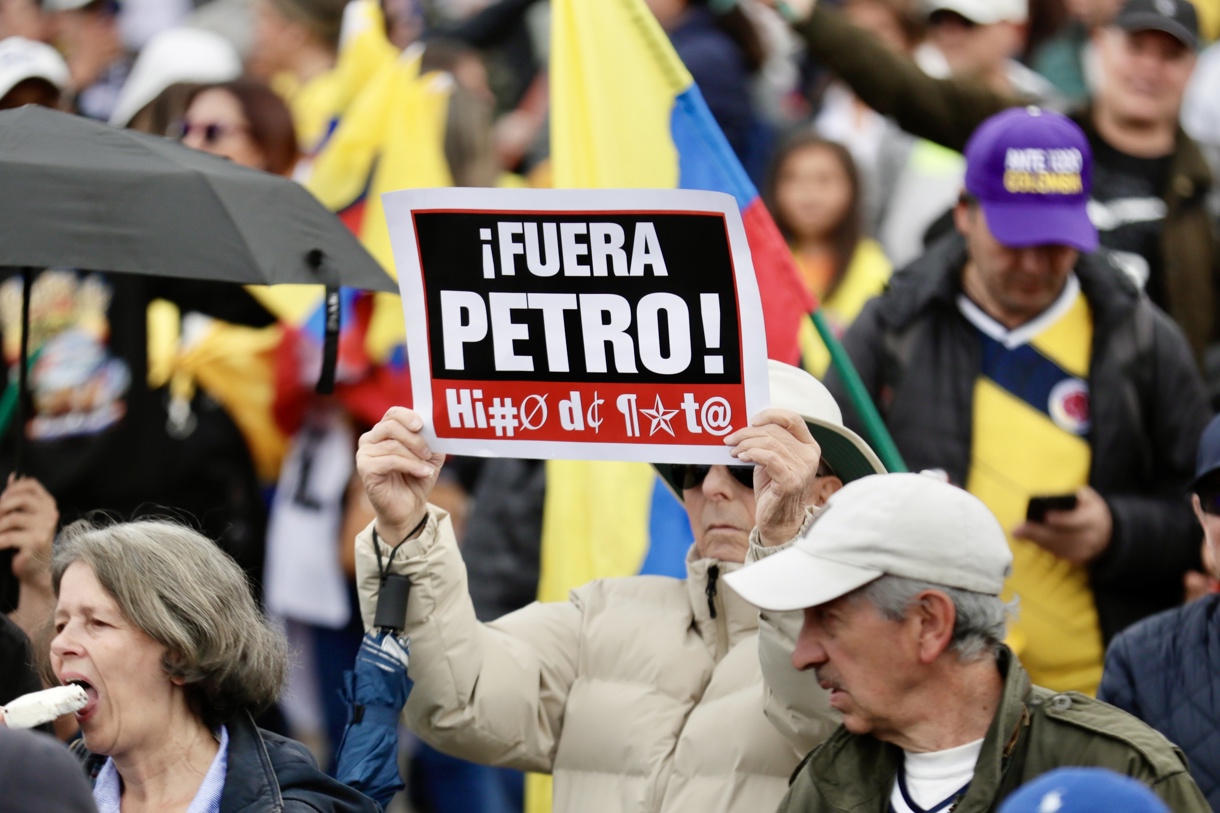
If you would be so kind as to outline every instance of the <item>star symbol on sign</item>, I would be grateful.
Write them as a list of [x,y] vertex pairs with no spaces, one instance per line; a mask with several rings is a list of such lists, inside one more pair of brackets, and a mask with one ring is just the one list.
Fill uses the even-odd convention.
[[650,437],[660,430],[667,432],[672,437],[676,437],[670,422],[677,413],[677,410],[665,410],[658,393],[653,409],[639,409],[640,413],[649,418],[652,422],[650,428]]

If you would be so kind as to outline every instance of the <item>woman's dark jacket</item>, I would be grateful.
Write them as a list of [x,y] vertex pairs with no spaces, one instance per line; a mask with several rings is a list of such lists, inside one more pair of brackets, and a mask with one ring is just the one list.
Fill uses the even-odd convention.
[[[304,745],[288,738],[257,728],[248,714],[243,712],[226,723],[229,739],[225,781],[220,804],[220,813],[381,813],[381,807],[364,795],[332,778],[319,769],[312,755]],[[89,753],[79,739],[71,748],[82,759],[91,785],[108,757]]]

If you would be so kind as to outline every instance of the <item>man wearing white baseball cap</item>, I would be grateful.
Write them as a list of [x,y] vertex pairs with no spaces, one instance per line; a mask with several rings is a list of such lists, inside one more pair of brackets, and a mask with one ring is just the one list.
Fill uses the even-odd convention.
[[[1209,811],[1210,807],[1189,775],[1182,752],[1149,727],[1076,691],[1059,694],[1032,685],[1017,658],[1002,644],[1007,609],[998,597],[1013,561],[1001,526],[984,504],[969,493],[928,474],[886,474],[860,478],[837,492],[788,548],[724,577],[733,591],[768,614],[802,609],[805,618],[791,659],[796,669],[813,670],[844,724],[807,757],[795,774],[779,813],[852,810],[903,813],[989,810],[1025,781],[1063,764],[1108,767],[1144,781],[1175,811]],[[764,678],[770,680],[767,640],[762,638]]]
[[[756,547],[789,543],[809,521],[808,506],[819,504],[842,484],[885,469],[866,443],[842,425],[840,409],[821,383],[802,370],[772,361],[768,370],[772,406],[723,439],[740,465],[657,466],[681,497],[694,535],[683,579],[641,576],[594,581],[573,591],[568,602],[535,603],[484,624],[475,615],[465,563],[446,512],[427,503],[446,456],[432,453],[423,437],[424,415],[396,406],[360,441],[356,466],[377,518],[355,540],[357,579],[365,624],[371,625],[386,573],[407,576],[412,586],[402,623],[411,640],[413,690],[404,710],[404,723],[428,745],[464,759],[554,775],[554,812],[758,813],[776,808],[802,755],[836,728],[837,721],[811,674],[793,673],[806,681],[787,706],[765,692],[759,661],[760,614],[722,583]],[[613,501],[617,495],[603,491],[588,498]]]
[[967,77],[983,82],[997,92],[1021,95],[1040,105],[1058,107],[1063,101],[1049,82],[1016,60],[1024,50],[1028,32],[1028,0],[924,0],[922,7],[926,19],[927,41],[917,52],[917,61],[924,70],[935,76]]
[[55,49],[44,43],[17,36],[12,36],[0,40],[0,109],[8,109],[30,104],[52,107],[59,107],[62,92],[69,79],[68,65]]

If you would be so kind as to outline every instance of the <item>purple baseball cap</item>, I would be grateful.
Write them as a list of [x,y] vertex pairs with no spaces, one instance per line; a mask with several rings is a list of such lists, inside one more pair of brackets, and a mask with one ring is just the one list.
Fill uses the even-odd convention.
[[1098,248],[1098,234],[1086,212],[1091,187],[1092,157],[1086,136],[1073,121],[1059,113],[1034,107],[1008,109],[986,120],[977,128],[966,145],[966,191],[980,203],[991,232],[1001,244],[1013,248],[1063,244],[1087,253]]

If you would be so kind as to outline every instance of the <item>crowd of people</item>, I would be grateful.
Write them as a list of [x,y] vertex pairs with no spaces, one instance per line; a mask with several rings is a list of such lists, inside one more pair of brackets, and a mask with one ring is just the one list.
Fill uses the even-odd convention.
[[[0,811],[375,811],[379,804],[333,777],[349,710],[342,688],[390,573],[412,584],[402,619],[413,686],[402,714],[409,808],[419,813],[552,811],[1086,811],[1220,811],[1220,416],[1220,182],[1220,17],[1217,0],[642,0],[686,66],[788,245],[798,280],[819,303],[910,473],[887,473],[844,371],[810,319],[799,326],[799,357],[769,362],[771,407],[725,438],[736,466],[654,463],[651,478],[682,522],[652,536],[649,564],[667,547],[685,554],[652,573],[563,585],[568,601],[540,601],[553,470],[542,460],[452,458],[429,450],[400,360],[368,339],[402,308],[355,292],[334,395],[314,394],[321,350],[274,290],[65,267],[0,271],[0,339],[8,383],[0,403],[0,697]],[[548,2],[520,0],[0,0],[0,110],[36,104],[162,138],[307,185],[359,234],[358,206],[376,168],[336,160],[377,106],[357,103],[378,65],[418,59],[418,73],[445,75],[446,109],[433,150],[454,186],[549,187]],[[3,727],[5,702],[60,683],[83,687],[88,705],[30,735]],[[338,175],[349,196],[320,191]]]

